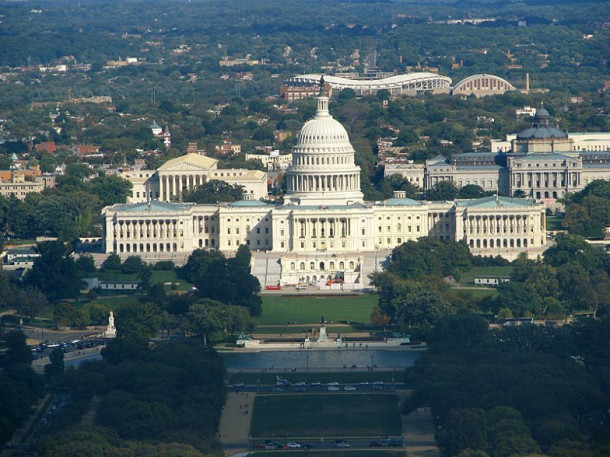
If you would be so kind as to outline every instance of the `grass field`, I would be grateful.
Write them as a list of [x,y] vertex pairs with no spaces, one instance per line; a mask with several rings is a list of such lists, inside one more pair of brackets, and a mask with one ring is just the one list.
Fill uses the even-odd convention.
[[322,315],[329,324],[334,322],[369,323],[373,308],[378,302],[378,296],[374,294],[364,294],[356,296],[308,296],[300,295],[292,296],[270,295],[262,295],[263,301],[263,311],[258,323],[265,325],[283,325],[288,322],[292,324],[312,324],[320,322]]
[[280,372],[274,373],[270,372],[260,373],[235,373],[229,375],[229,383],[233,384],[242,382],[250,385],[265,384],[275,384],[277,375],[293,383],[303,381],[310,383],[315,381],[326,383],[335,381],[344,384],[357,384],[365,381],[371,383],[377,381],[382,381],[386,383],[394,382],[402,382],[404,379],[404,370],[396,370],[395,372],[387,371],[379,371],[367,372],[363,371],[345,372],[330,372],[288,373]]
[[459,283],[464,286],[474,286],[474,278],[478,276],[508,276],[512,273],[514,268],[511,266],[490,266],[488,267],[473,267],[470,271],[461,273]]
[[555,216],[546,216],[546,229],[550,231],[554,231],[565,230],[565,228],[561,226],[561,224],[564,218],[563,217]]
[[316,452],[315,448],[310,452],[294,450],[280,451],[267,451],[257,452],[254,454],[258,457],[280,457],[284,456],[299,457],[309,457],[312,455],[321,455],[333,457],[403,457],[407,455],[407,451],[390,450],[386,448],[376,448],[369,450],[331,450],[325,449],[321,452]]
[[359,394],[318,394],[296,395],[256,395],[251,426],[251,434],[253,438],[268,438],[281,437],[300,438],[323,437],[349,438],[353,437],[362,438],[367,437],[376,438],[380,436],[401,434],[401,421],[398,409],[398,400],[395,394],[378,394],[363,393]]
[[[300,335],[307,333],[311,334],[312,329],[312,325],[308,326],[289,326],[286,325],[282,326],[257,326],[255,333],[260,334],[276,334],[289,335],[293,334]],[[327,326],[327,332],[329,335],[339,333],[344,334],[348,334],[360,331],[349,326]],[[317,328],[319,326],[313,325]]]

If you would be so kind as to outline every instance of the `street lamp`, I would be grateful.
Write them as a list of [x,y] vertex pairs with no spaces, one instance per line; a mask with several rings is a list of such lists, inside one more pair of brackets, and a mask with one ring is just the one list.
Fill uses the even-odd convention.
[[309,363],[308,363],[310,355],[308,352],[307,352],[305,356],[306,358],[306,372],[308,372]]

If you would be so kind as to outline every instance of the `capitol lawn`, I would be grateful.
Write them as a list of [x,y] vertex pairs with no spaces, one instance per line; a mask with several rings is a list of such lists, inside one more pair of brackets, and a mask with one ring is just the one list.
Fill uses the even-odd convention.
[[326,437],[349,439],[374,439],[384,436],[400,436],[402,427],[398,406],[398,400],[395,394],[379,393],[327,394],[287,395],[256,395],[251,426],[251,437],[258,439],[276,439],[280,438],[311,439]]
[[361,295],[279,295],[263,294],[263,312],[259,319],[259,324],[264,325],[309,324],[317,324],[323,316],[329,326],[334,323],[354,323],[369,324],[371,314],[378,301],[378,295],[366,293]]

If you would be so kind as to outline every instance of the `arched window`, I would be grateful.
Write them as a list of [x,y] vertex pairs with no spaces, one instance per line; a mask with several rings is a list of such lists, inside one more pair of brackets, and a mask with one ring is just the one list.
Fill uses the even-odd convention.
[[290,264],[290,270],[294,270],[293,271],[295,270],[295,264],[296,263],[292,262]]
[[305,270],[305,264],[306,263],[302,262],[300,264],[300,270]]

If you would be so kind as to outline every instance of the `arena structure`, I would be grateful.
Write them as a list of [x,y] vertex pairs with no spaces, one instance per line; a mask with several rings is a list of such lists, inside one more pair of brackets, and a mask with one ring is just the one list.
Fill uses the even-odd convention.
[[310,74],[297,76],[290,78],[283,83],[287,86],[298,87],[304,87],[319,86],[321,78],[324,77],[324,84],[330,86],[331,92],[335,90],[340,91],[348,88],[353,90],[358,95],[374,95],[380,90],[388,90],[391,95],[403,95],[414,94],[421,91],[432,92],[449,92],[452,80],[448,77],[426,72],[412,73],[392,76],[380,79],[351,79],[342,77],[318,74]]
[[453,95],[469,95],[473,94],[478,97],[482,96],[503,94],[507,91],[513,91],[517,89],[509,82],[497,76],[489,74],[476,74],[463,79],[454,86],[453,91]]

